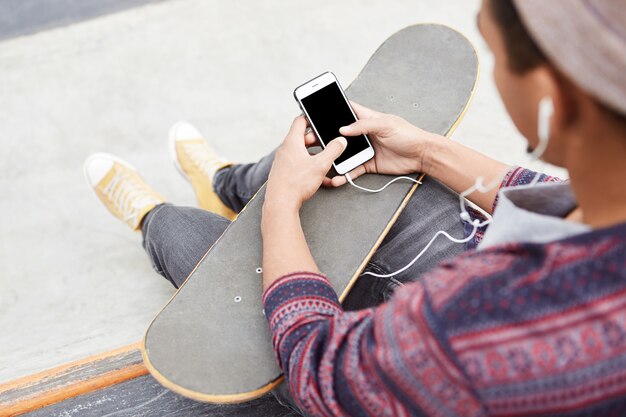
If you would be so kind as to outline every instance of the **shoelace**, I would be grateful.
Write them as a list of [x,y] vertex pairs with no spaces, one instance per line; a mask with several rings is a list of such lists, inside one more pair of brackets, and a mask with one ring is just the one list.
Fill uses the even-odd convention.
[[202,173],[211,180],[217,171],[224,162],[216,156],[214,152],[204,143],[189,143],[183,144],[183,148],[194,164],[200,169]]
[[123,220],[136,222],[138,215],[138,210],[149,204],[158,204],[159,202],[156,198],[147,192],[137,178],[118,172],[103,191],[104,193],[123,216]]

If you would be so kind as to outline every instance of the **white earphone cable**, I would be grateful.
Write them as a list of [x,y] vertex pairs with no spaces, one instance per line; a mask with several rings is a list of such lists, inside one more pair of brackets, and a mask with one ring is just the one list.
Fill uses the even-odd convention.
[[[538,136],[539,142],[537,146],[530,154],[531,160],[536,161],[541,161],[540,159],[546,151],[550,138],[550,124],[554,111],[554,106],[552,98],[550,96],[546,96],[539,102],[538,119]],[[539,170],[531,182],[528,185],[532,187],[537,184],[541,175]]]
[[[367,271],[361,275],[369,275],[381,278],[390,278],[405,271],[418,261],[434,242],[439,235],[443,236],[455,243],[463,244],[469,242],[476,234],[479,228],[486,226],[492,222],[492,217],[487,214],[488,218],[482,222],[478,219],[472,219],[466,207],[465,201],[468,196],[477,191],[483,193],[489,192],[501,183],[501,176],[497,176],[493,181],[485,186],[483,177],[477,177],[473,185],[459,194],[460,213],[460,217],[463,221],[471,222],[473,228],[470,234],[464,238],[456,238],[452,236],[444,230],[440,230],[435,234],[421,251],[406,265],[402,268],[392,273],[386,274],[378,274]],[[552,98],[548,96],[542,99],[539,104],[538,117],[538,134],[539,142],[537,146],[530,155],[533,161],[538,161],[547,149],[550,137],[550,124],[554,109]],[[350,175],[346,172],[345,176],[348,182],[354,187],[360,190],[373,193],[381,192],[394,182],[401,180],[408,180],[421,185],[421,181],[405,176],[395,178],[380,188],[375,190],[369,189],[355,184]],[[528,186],[534,187],[541,177],[541,173],[537,172]]]
[[[468,242],[473,239],[478,229],[490,223],[491,217],[482,222],[476,218],[472,220],[465,206],[465,197],[475,191],[486,192],[500,183],[495,180],[486,187],[483,183],[482,177],[478,177],[474,185],[460,194],[459,197],[461,209],[461,219],[472,223],[473,228],[470,234],[464,238],[456,238],[452,236],[444,230],[439,230],[430,240],[426,245],[409,263],[399,270],[389,274],[379,274],[367,271],[361,275],[371,275],[380,278],[390,278],[407,270],[421,258],[432,245],[438,236],[443,236],[455,243],[463,244]],[[397,177],[387,183],[383,187],[374,190],[360,186],[354,183],[350,175],[346,172],[345,176],[348,182],[354,187],[360,190],[373,193],[377,193],[383,190],[393,183],[400,180],[408,180],[421,185],[421,181],[408,177]]]
[[466,243],[473,239],[478,229],[486,224],[489,220],[481,223],[477,218],[472,222],[473,226],[473,230],[466,238],[458,239],[452,236],[445,231],[441,230],[436,233],[422,250],[414,257],[412,261],[402,268],[390,274],[378,274],[367,271],[362,273],[362,275],[371,275],[380,278],[390,278],[405,271],[418,261],[434,242],[438,236],[442,235],[453,242],[461,244]]
[[382,187],[378,189],[372,190],[374,189],[369,189],[358,185],[354,183],[349,173],[346,173],[345,176],[348,182],[354,187],[360,190],[372,193],[377,193],[382,191],[386,189],[390,185],[400,180],[407,180],[421,185],[422,183],[421,181],[405,176],[397,177],[387,183]]

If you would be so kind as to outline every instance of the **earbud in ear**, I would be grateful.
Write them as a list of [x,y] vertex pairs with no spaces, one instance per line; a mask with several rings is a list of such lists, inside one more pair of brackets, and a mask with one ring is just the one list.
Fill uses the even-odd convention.
[[538,123],[537,130],[539,142],[536,148],[532,151],[530,155],[533,160],[538,160],[543,154],[547,148],[550,138],[550,127],[551,121],[554,111],[554,104],[551,96],[546,96],[541,99],[538,108]]
[[550,137],[550,124],[554,111],[554,104],[551,96],[546,96],[540,101],[539,106],[538,131],[538,136],[541,141],[548,141]]

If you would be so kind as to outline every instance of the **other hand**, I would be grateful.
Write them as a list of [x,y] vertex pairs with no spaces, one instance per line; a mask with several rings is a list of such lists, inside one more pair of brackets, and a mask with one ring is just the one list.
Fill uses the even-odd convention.
[[[404,175],[417,172],[428,173],[429,160],[428,155],[434,141],[440,141],[442,137],[418,128],[399,116],[378,112],[352,102],[351,103],[359,119],[353,124],[341,128],[340,133],[345,137],[356,136],[363,134],[367,135],[375,150],[375,157],[351,171],[350,176],[354,179],[366,173],[373,173],[395,175]],[[327,186],[341,186],[347,182],[345,176],[339,175],[332,178],[325,178],[323,184]]]

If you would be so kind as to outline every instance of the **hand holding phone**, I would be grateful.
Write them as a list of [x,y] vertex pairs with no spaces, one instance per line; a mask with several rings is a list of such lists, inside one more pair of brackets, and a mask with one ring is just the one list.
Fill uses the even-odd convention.
[[[366,173],[393,175],[404,175],[418,172],[432,174],[430,169],[433,165],[433,160],[444,146],[450,142],[440,135],[434,134],[418,128],[399,116],[380,112],[367,108],[357,103],[350,102],[359,120],[348,126],[342,127],[340,131],[341,135],[346,138],[366,134],[375,150],[375,157],[349,172],[351,177],[355,179]],[[324,181],[324,186],[341,186],[347,182],[345,176],[339,175]]]
[[[321,144],[324,148],[331,141],[341,135],[338,129],[356,122],[357,118],[338,81],[332,72],[326,72],[295,89],[294,96]],[[346,150],[335,161],[333,165],[338,174],[342,175],[356,168],[374,157],[374,149],[365,134],[347,138],[348,144]]]

